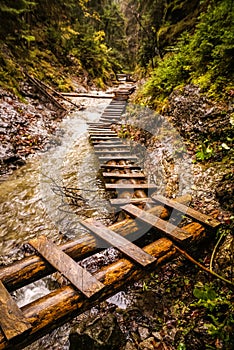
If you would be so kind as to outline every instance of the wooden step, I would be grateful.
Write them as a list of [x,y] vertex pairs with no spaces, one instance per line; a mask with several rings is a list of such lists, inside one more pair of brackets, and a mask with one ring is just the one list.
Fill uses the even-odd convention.
[[103,122],[108,122],[111,124],[109,125],[114,124],[118,124],[120,121],[120,119],[112,119],[114,118],[109,119],[105,119],[101,118],[100,121]]
[[99,157],[99,160],[104,162],[112,160],[119,161],[121,160],[136,161],[138,160],[138,157],[136,156],[123,156],[119,155],[121,156],[114,156],[110,157],[112,156],[108,157],[110,156]]
[[126,146],[121,139],[117,138],[119,139],[113,140],[108,140],[110,139],[104,140],[102,140],[98,142],[98,145],[93,146],[95,147],[103,147],[103,146],[107,147],[111,146],[115,147],[118,146],[122,146],[122,145]]
[[126,174],[120,173],[122,174],[118,173],[108,172],[103,172],[103,177],[110,178],[118,178],[116,179],[122,178],[127,179],[131,178],[138,179],[145,179],[145,175],[142,173],[133,172],[131,173],[124,173]]
[[104,112],[102,115],[102,117],[106,116],[107,117],[119,117],[123,114],[120,112],[115,112],[111,111],[113,112]]
[[142,210],[131,204],[127,204],[129,205],[121,206],[121,209],[143,222],[151,226],[162,233],[174,240],[178,242],[183,243],[187,242],[191,240],[193,236],[185,231],[179,228],[167,221],[161,219],[149,213]]
[[119,155],[130,156],[132,153],[130,151],[124,150],[95,150],[95,154],[99,155],[103,154],[104,155]]
[[117,233],[109,229],[99,222],[93,219],[86,220],[81,220],[80,223],[89,230],[104,241],[110,246],[115,247],[125,255],[135,262],[145,267],[146,266],[156,261],[154,257],[150,255],[145,252],[140,248]]
[[117,183],[111,184],[107,183],[109,184],[105,184],[105,186],[107,190],[111,190],[134,189],[134,190],[139,189],[147,190],[152,189],[156,189],[157,187],[153,184],[145,184],[147,183],[139,184],[131,184],[133,183],[121,184]]
[[106,128],[108,124],[109,123],[103,123],[99,122],[93,123],[95,122],[87,122],[87,126],[88,124],[90,128],[91,127]]
[[48,240],[45,236],[41,236],[32,240],[28,243],[35,249],[57,270],[61,273],[79,290],[87,297],[89,298],[101,290],[105,286],[100,282],[86,270],[76,263],[70,256],[65,253],[55,245],[52,241]]
[[199,212],[192,208],[188,207],[173,200],[160,195],[155,195],[151,197],[154,201],[176,210],[180,212],[202,224],[208,226],[212,228],[216,228],[220,226],[222,224],[221,223],[210,216],[207,215]]
[[110,122],[115,123],[113,122],[118,122],[122,119],[120,117],[106,116],[102,116],[100,119],[101,123],[102,121],[106,122]]
[[110,143],[109,144],[99,145],[94,145],[94,149],[97,150],[95,149],[100,149],[115,148],[125,149],[129,149],[129,146],[124,144],[120,144]]
[[151,198],[145,197],[147,198],[119,198],[109,199],[111,205],[116,206],[121,206],[129,204],[137,204],[137,205],[146,203],[151,204],[155,203],[154,202]]
[[15,301],[0,280],[0,324],[1,328],[4,333],[5,337],[9,340],[13,339],[13,338],[22,334],[30,330],[31,329],[31,325],[24,316],[21,310],[17,305]]
[[109,168],[110,169],[139,169],[140,171],[141,167],[139,165],[135,164],[126,164],[124,165],[120,164],[122,165],[116,164],[117,165],[110,164],[112,165],[108,164],[101,164],[101,168],[105,168],[105,169]]
[[92,140],[92,144],[95,145],[108,145],[113,143],[114,142],[116,144],[122,145],[123,143],[124,142],[120,139],[116,138],[113,140],[108,139]]
[[112,130],[109,126],[109,128],[104,127],[106,128],[103,127],[99,128],[98,127],[92,128],[94,127],[89,127],[88,130],[90,132],[112,132]]
[[114,132],[106,131],[99,132],[101,131],[93,132],[95,131],[89,131],[90,136],[109,136],[111,137],[116,136],[118,135]]
[[114,136],[109,137],[104,135],[102,136],[100,136],[96,135],[98,136],[93,135],[93,137],[91,134],[90,138],[93,140],[108,140],[113,141],[111,140],[115,141],[119,139],[116,135],[116,137]]

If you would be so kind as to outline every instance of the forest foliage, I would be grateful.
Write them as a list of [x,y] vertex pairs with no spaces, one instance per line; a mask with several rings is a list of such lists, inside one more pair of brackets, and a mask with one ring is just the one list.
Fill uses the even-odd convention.
[[94,83],[101,88],[110,83],[117,73],[124,71],[136,72],[138,76],[150,78],[141,92],[144,102],[153,105],[160,104],[170,93],[175,88],[188,83],[198,84],[202,89],[214,96],[225,94],[232,89],[233,45],[233,0],[99,0],[73,0],[69,1],[53,0],[0,0],[0,86],[15,89],[25,70],[61,90],[73,89],[70,77],[78,77],[87,85]]
[[0,84],[5,87],[15,87],[22,76],[24,70],[51,84],[55,84],[60,90],[68,90],[72,87],[68,76],[82,76],[85,83],[94,82],[102,88],[112,78],[115,73],[122,70],[126,56],[122,54],[126,49],[126,43],[124,31],[124,20],[118,5],[115,1],[105,0],[97,2],[90,0],[72,0],[68,1],[54,0],[37,0],[33,1],[23,0],[2,0],[0,6],[0,45],[1,49],[0,60]]
[[[201,89],[201,91],[208,93],[211,97],[215,98],[227,95],[233,91],[233,77],[234,37],[233,12],[233,0],[224,0],[212,1],[203,2],[203,7],[197,19],[197,24],[188,31],[189,27],[180,34],[175,42],[164,51],[163,57],[158,55],[153,57],[154,63],[153,67],[150,61],[148,61],[148,70],[150,73],[150,77],[141,92],[144,102],[156,106],[161,105],[163,100],[175,89],[189,83],[197,84]],[[161,27],[161,34],[163,31],[163,27]]]

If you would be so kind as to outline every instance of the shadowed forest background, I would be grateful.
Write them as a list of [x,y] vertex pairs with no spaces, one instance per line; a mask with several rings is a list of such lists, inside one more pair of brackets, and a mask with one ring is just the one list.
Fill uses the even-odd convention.
[[18,0],[2,0],[0,6],[0,86],[17,91],[19,81],[23,78],[23,70],[64,91],[69,91],[75,88],[71,78],[75,77],[86,83],[103,87],[110,82],[118,72],[135,72],[137,77],[151,76],[143,92],[152,104],[163,99],[176,87],[191,82],[199,85],[204,91],[208,91],[212,96],[223,95],[231,90],[233,47],[233,0],[213,0],[198,0],[170,1],[166,0],[144,1],[94,1],[90,0],[64,1],[42,0],[38,1]]

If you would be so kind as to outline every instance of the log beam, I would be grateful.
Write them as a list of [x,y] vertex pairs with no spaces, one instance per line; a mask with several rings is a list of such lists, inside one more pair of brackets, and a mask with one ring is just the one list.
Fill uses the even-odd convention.
[[[25,258],[12,264],[12,265],[0,268],[0,278],[9,291],[13,291],[35,281],[52,273],[55,271],[50,264],[46,263],[42,258],[36,255],[32,255]],[[59,246],[64,252],[77,261],[91,255],[98,251],[95,240],[91,237],[92,236],[65,243]],[[112,225],[109,228],[134,242],[137,239],[142,236],[143,225],[135,220],[127,219]],[[168,211],[162,206],[156,206],[146,211],[165,219],[168,218]],[[177,199],[177,201],[185,204],[189,202],[191,198],[190,196],[184,196]]]

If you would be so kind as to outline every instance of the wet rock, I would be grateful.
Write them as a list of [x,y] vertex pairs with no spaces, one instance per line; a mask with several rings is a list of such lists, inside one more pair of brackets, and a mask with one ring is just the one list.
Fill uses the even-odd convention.
[[124,349],[125,350],[136,350],[136,348],[135,344],[131,343],[133,342],[128,341]]
[[28,85],[25,86],[22,92],[25,97],[26,103],[20,101],[17,97],[6,91],[0,89],[0,139],[1,143],[0,154],[1,173],[7,172],[10,168],[20,166],[25,163],[25,157],[43,149],[51,134],[58,128],[58,123],[62,117],[61,112],[57,111],[45,101],[44,105],[42,106],[39,100],[39,95]]
[[151,337],[144,340],[144,341],[139,344],[139,349],[142,350],[153,350],[155,349],[157,344],[154,338],[155,337]]
[[115,315],[109,314],[102,317],[100,316],[85,320],[78,325],[73,328],[71,332],[69,337],[70,343],[70,350],[99,350],[118,350],[124,345],[126,341],[124,336],[118,324]]
[[140,336],[141,340],[145,340],[148,336],[149,338],[149,329],[145,327],[139,326],[138,328],[138,332]]
[[164,109],[163,113],[167,115],[178,129],[182,136],[191,140],[204,139],[210,136],[211,131],[212,133],[212,138],[218,140],[225,135],[230,128],[230,115],[233,111],[229,105],[225,106],[214,101],[209,100],[205,95],[200,94],[200,91],[198,87],[193,85],[187,85],[181,90],[174,90],[169,97],[169,102],[167,108]]

